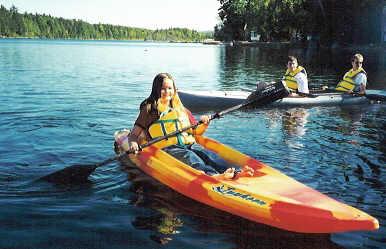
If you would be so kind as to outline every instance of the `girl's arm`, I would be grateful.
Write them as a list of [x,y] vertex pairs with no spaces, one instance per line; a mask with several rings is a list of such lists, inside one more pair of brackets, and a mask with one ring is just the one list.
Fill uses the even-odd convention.
[[134,125],[134,126],[130,133],[128,137],[128,150],[131,151],[137,152],[139,149],[138,143],[139,143],[141,139],[145,136],[144,130],[139,126],[138,125]]
[[[200,118],[201,121],[203,121],[203,124],[201,124],[194,129],[193,131],[193,135],[202,135],[206,130],[207,129],[210,122],[209,117],[208,115],[202,115]],[[185,108],[187,114],[189,118],[191,124],[196,124],[197,122],[197,121],[189,110]]]

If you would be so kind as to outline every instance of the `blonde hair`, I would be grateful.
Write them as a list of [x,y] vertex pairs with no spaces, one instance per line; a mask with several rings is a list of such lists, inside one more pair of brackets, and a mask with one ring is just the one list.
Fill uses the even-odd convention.
[[363,61],[363,55],[358,53],[352,56],[352,61],[356,60],[354,59],[361,60]]

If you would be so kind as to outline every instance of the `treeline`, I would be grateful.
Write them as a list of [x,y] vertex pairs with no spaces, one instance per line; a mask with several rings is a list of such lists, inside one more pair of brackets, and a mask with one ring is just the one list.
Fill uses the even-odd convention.
[[2,5],[0,6],[0,37],[21,37],[36,38],[59,39],[94,39],[107,40],[111,39],[122,40],[140,40],[171,41],[195,42],[214,37],[212,32],[199,32],[184,28],[174,28],[157,30],[153,30],[129,27],[104,24],[91,24],[80,20],[59,18],[48,15],[33,14],[27,13],[21,14],[14,5],[9,10]]
[[382,40],[382,14],[385,4],[385,0],[219,0],[221,5],[219,13],[222,23],[215,27],[215,38],[219,40],[249,40],[250,31],[254,31],[261,35],[260,41],[275,41],[306,40],[307,36],[312,37],[324,44],[331,44],[337,42],[345,44],[359,44],[380,43]]

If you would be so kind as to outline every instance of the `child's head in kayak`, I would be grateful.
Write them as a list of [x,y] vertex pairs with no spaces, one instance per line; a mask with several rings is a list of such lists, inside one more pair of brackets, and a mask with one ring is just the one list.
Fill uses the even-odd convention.
[[173,77],[168,73],[158,73],[153,80],[152,90],[150,96],[148,97],[146,102],[149,104],[151,103],[159,112],[163,112],[169,107],[177,109],[183,109],[183,106],[179,98]]
[[167,82],[172,85],[174,92],[176,92],[176,89],[173,77],[170,74],[166,73],[158,73],[153,80],[152,90],[150,95],[147,99],[153,102],[154,101],[158,101],[159,98],[160,100],[161,94],[161,93],[164,82]]
[[353,70],[357,70],[361,68],[362,68],[363,60],[364,60],[362,55],[358,53],[352,56],[352,58],[351,63],[352,61]]
[[296,57],[292,56],[288,56],[287,67],[290,72],[293,72],[298,66],[298,62]]

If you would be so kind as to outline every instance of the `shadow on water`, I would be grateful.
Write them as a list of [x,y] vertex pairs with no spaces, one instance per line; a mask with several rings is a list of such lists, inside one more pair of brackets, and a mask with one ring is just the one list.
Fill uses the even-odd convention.
[[[160,244],[166,244],[174,240],[183,240],[185,236],[193,240],[199,240],[199,234],[206,233],[205,237],[212,236],[211,242],[220,236],[223,244],[224,242],[234,245],[229,248],[294,248],[305,249],[310,248],[322,248],[329,249],[342,248],[331,241],[329,234],[305,234],[295,233],[279,229],[262,224],[255,223],[208,206],[195,201],[182,195],[160,183],[145,174],[127,160],[121,161],[121,165],[128,175],[128,179],[131,183],[130,192],[135,193],[129,201],[129,203],[135,206],[147,208],[153,210],[151,215],[136,216],[132,224],[136,229],[152,231],[148,238]],[[193,228],[193,232],[188,230]]]

